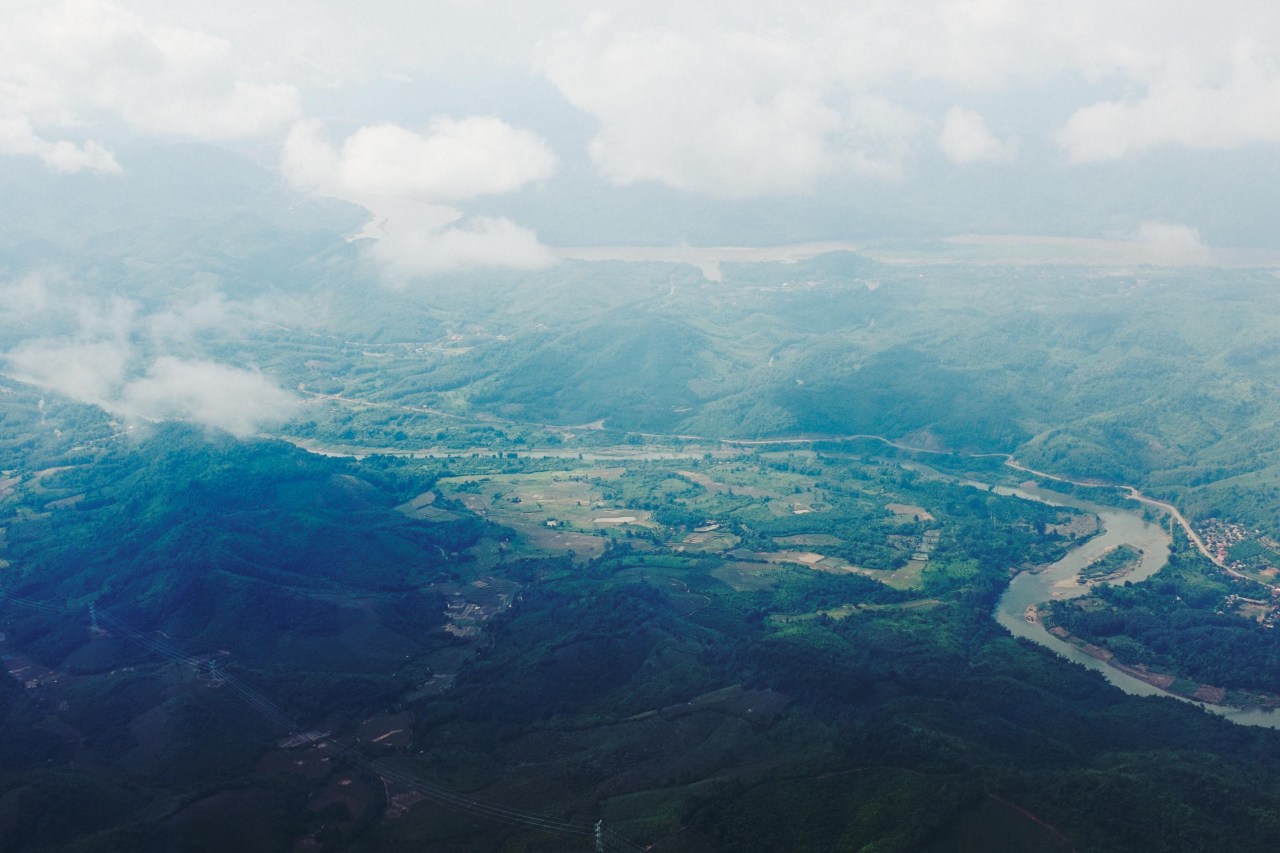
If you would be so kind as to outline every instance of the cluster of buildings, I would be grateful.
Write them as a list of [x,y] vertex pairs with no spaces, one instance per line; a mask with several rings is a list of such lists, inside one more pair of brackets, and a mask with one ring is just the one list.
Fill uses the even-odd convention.
[[[1258,581],[1270,588],[1270,595],[1257,598],[1236,594],[1227,595],[1219,612],[1230,612],[1256,621],[1265,628],[1274,628],[1280,619],[1280,586],[1277,582],[1280,571],[1273,563],[1275,554],[1280,553],[1280,542],[1255,530],[1251,531],[1242,524],[1209,518],[1197,530],[1206,548],[1230,574]],[[1243,556],[1238,546],[1244,543],[1255,543]]]
[[436,588],[446,596],[445,631],[460,638],[475,638],[480,636],[484,623],[498,614],[510,608],[520,589],[519,585],[513,582],[493,577],[484,577],[476,580],[465,586],[453,584],[437,584]]
[[1250,532],[1243,524],[1211,518],[1202,523],[1197,531],[1208,550],[1217,560],[1231,568],[1243,568],[1243,564],[1235,567],[1229,563],[1229,553],[1232,547],[1250,539],[1256,534]]

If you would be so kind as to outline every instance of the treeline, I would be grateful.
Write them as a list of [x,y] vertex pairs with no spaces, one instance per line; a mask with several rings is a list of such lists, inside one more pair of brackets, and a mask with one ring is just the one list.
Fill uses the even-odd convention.
[[[1064,665],[1048,651],[1010,639],[987,616],[1008,577],[998,566],[976,564],[967,580],[922,593],[898,592],[866,578],[788,569],[772,589],[736,594],[703,582],[700,564],[691,561],[680,577],[711,601],[688,617],[664,598],[665,579],[609,584],[605,568],[558,576],[527,591],[515,612],[495,625],[493,647],[460,677],[456,691],[432,701],[416,733],[422,742],[469,756],[469,772],[499,779],[504,761],[554,736],[562,757],[542,771],[584,795],[629,762],[672,766],[667,783],[645,793],[648,800],[678,804],[667,828],[685,827],[667,843],[676,851],[812,849],[963,850],[967,821],[993,793],[1068,836],[1061,849],[1207,851],[1219,849],[1223,821],[1230,824],[1235,849],[1263,851],[1279,843],[1280,739],[1274,731],[1238,727],[1184,704],[1123,696],[1089,671]],[[725,716],[700,717],[673,743],[638,747],[623,720],[733,684],[786,696],[787,711],[775,721],[748,726]],[[717,781],[698,782],[681,753],[684,735],[719,718]],[[1008,826],[1007,850],[1043,844],[1033,821]],[[775,616],[856,604],[844,618],[782,620]],[[655,817],[643,814],[636,825],[654,825]]]
[[1053,603],[1052,621],[1080,637],[1108,649],[1124,664],[1143,664],[1201,682],[1230,689],[1280,693],[1280,636],[1254,621],[1234,614],[1226,597],[1233,595],[1266,599],[1271,598],[1262,586],[1227,576],[1185,545],[1175,550],[1168,565],[1153,578],[1139,584],[1097,586],[1090,600]]
[[[443,602],[421,590],[440,575],[449,576],[489,526],[471,514],[437,522],[414,520],[394,510],[396,504],[429,488],[435,477],[417,468],[378,458],[363,463],[315,456],[278,442],[233,442],[175,426],[160,428],[141,444],[118,445],[102,452],[94,464],[70,468],[29,485],[20,495],[25,507],[8,522],[8,558],[13,564],[5,589],[12,594],[86,607],[91,600],[144,630],[162,630],[212,648],[232,649],[252,660],[274,658],[280,637],[336,637],[371,615],[334,603],[357,592],[383,596],[388,603],[372,615],[393,630],[431,629],[440,623]],[[58,628],[41,637],[29,615],[14,614],[16,629],[59,663],[80,641],[74,630]],[[68,494],[85,495],[79,502],[47,510],[48,499]]]

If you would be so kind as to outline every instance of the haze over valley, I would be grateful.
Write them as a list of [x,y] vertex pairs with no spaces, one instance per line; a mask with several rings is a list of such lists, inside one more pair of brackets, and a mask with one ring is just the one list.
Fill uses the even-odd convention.
[[162,4],[141,0],[18,1],[1,13],[10,46],[0,64],[0,649],[0,849],[44,853],[123,851],[1148,851],[1275,850],[1280,843],[1280,369],[1275,96],[1280,15],[1262,3],[1212,11],[1197,4],[807,3],[784,14],[763,4],[400,4]]

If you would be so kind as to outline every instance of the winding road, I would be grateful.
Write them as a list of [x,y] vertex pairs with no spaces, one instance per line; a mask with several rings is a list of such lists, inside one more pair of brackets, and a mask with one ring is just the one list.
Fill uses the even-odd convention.
[[[727,447],[757,447],[867,440],[876,441],[899,450],[914,453],[964,457],[973,459],[1000,458],[1005,465],[1033,477],[1085,488],[1117,488],[1125,491],[1130,499],[1166,513],[1182,528],[1188,539],[1200,553],[1222,571],[1234,577],[1257,581],[1229,567],[1210,550],[1177,507],[1170,503],[1149,497],[1132,485],[1072,479],[1034,469],[1020,463],[1013,455],[1001,452],[983,453],[963,453],[942,449],[913,446],[876,434],[823,435],[762,439],[715,438],[706,436],[680,434],[634,433],[642,437],[666,440],[714,442]],[[391,409],[472,422],[513,426],[535,427],[550,430],[583,429],[559,425],[520,422],[497,417],[477,417],[448,412],[428,407],[369,401],[350,397],[307,390],[304,385],[299,385],[298,392],[311,397],[345,404]],[[312,449],[297,441],[297,446]]]
[[1096,481],[1075,480],[1030,468],[1017,461],[1013,455],[1004,453],[983,453],[965,454],[952,451],[912,446],[882,436],[870,434],[854,434],[845,436],[807,437],[784,439],[761,439],[757,440],[721,439],[722,444],[753,446],[849,441],[856,440],[874,440],[903,451],[917,453],[953,456],[957,455],[969,458],[1001,458],[1006,466],[1034,477],[1079,487],[1092,488],[1116,488],[1124,490],[1129,498],[1142,504],[1165,512],[1183,529],[1189,540],[1206,559],[1228,574],[1249,580],[1256,580],[1230,568],[1207,548],[1202,539],[1179,510],[1173,504],[1149,497],[1134,486]]

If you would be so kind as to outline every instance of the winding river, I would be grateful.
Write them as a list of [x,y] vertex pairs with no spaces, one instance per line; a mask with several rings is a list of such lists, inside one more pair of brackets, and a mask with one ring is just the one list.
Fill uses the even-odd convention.
[[1049,633],[1040,624],[1028,622],[1024,615],[1030,606],[1086,594],[1089,588],[1076,582],[1079,572],[1111,548],[1124,544],[1143,550],[1142,563],[1125,579],[1136,582],[1150,578],[1167,564],[1172,539],[1166,528],[1148,521],[1138,512],[1100,505],[1029,486],[1014,488],[996,486],[993,491],[1058,506],[1069,506],[1095,513],[1101,520],[1105,532],[1071,551],[1042,571],[1019,573],[997,603],[994,613],[995,619],[1015,636],[1022,637],[1049,649],[1063,657],[1100,673],[1112,684],[1133,695],[1171,697],[1197,705],[1239,724],[1280,728],[1280,712],[1268,709],[1242,709],[1211,705],[1171,694],[1105,663]]
[[[1162,696],[1194,704],[1237,723],[1280,729],[1280,710],[1253,708],[1244,709],[1213,705],[1172,694],[1097,659],[1046,631],[1041,624],[1026,621],[1027,609],[1050,601],[1086,595],[1090,587],[1076,582],[1081,570],[1112,548],[1125,543],[1144,553],[1139,566],[1124,579],[1137,582],[1150,578],[1167,564],[1172,540],[1166,527],[1148,522],[1139,512],[1102,505],[1028,485],[1018,487],[996,486],[971,480],[959,480],[921,463],[899,462],[902,466],[929,476],[1057,506],[1071,507],[1094,513],[1101,519],[1104,532],[1068,552],[1065,556],[1039,572],[1022,572],[1014,578],[996,605],[993,617],[1016,637],[1023,637],[1067,659],[1098,672],[1123,691],[1137,696]],[[779,439],[719,439],[721,445],[747,447],[869,439],[912,453],[950,455],[949,451],[914,447],[884,436],[862,434],[845,436],[798,437]],[[1217,564],[1186,519],[1172,505],[1148,498],[1132,487],[1125,487],[1136,502],[1165,513],[1183,529],[1196,547]],[[1006,465],[1032,476],[1081,486],[1098,485],[1073,481],[1025,467],[1006,453],[974,454],[978,457],[1002,457]],[[295,444],[306,450],[327,455],[355,455],[347,449],[327,450],[293,439]],[[661,454],[653,458],[675,458],[683,454]],[[543,455],[570,455],[568,451],[555,451]],[[422,455],[432,455],[431,451],[414,451]],[[337,397],[344,402],[363,402]],[[698,436],[680,436],[691,440]]]

